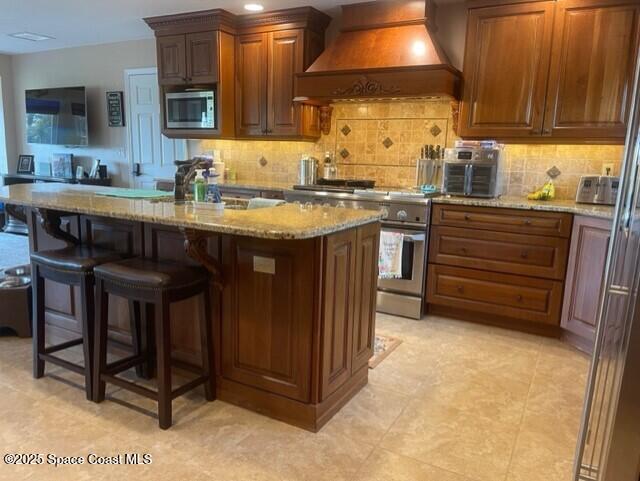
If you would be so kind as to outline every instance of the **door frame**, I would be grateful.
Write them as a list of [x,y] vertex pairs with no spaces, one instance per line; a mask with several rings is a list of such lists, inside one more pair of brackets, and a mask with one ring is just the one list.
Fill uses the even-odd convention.
[[[133,171],[132,155],[133,149],[131,129],[132,125],[131,124],[131,94],[129,86],[130,77],[137,75],[157,75],[158,71],[157,67],[144,67],[142,68],[132,68],[124,70],[124,86],[125,108],[126,130],[126,134],[125,157],[127,161],[127,165],[129,170],[127,176],[129,187],[131,188],[135,187],[135,181]],[[161,104],[159,108],[163,108]]]

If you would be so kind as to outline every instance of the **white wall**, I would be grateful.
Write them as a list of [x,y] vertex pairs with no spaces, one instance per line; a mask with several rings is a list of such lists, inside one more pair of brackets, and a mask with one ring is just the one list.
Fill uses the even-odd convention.
[[[98,158],[108,166],[110,174],[114,179],[114,185],[128,185],[129,169],[126,158],[127,139],[125,127],[108,128],[105,94],[108,91],[124,91],[124,70],[129,68],[152,67],[156,66],[155,39],[143,40],[57,50],[13,56],[11,64],[13,72],[13,100],[15,107],[15,135],[18,154],[34,154],[37,160],[48,160],[52,153],[73,153],[75,158],[88,168],[94,158]],[[24,92],[29,89],[67,86],[83,86],[87,87],[89,134],[89,147],[69,148],[61,146],[26,144],[26,121]],[[9,159],[9,170],[14,172],[17,155]]]
[[2,93],[0,100],[0,173],[12,172],[9,168],[10,165],[14,165],[17,159],[16,146],[15,121],[13,97],[13,77],[12,72],[11,57],[0,54],[0,86]]

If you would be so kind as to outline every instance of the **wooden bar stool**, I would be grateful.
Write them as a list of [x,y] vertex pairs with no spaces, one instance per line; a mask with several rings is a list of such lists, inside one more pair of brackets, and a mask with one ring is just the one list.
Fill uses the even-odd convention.
[[[113,251],[87,246],[78,245],[60,249],[31,253],[32,274],[33,318],[33,378],[41,378],[45,371],[45,361],[84,375],[86,398],[92,400],[92,390],[94,331],[94,268],[103,263],[121,260],[123,255]],[[45,347],[45,279],[71,286],[80,286],[82,337],[56,345]],[[84,358],[84,365],[76,364],[52,355],[79,344],[83,344]]]
[[[160,428],[167,429],[172,425],[172,400],[203,384],[207,401],[215,400],[215,374],[212,347],[212,331],[209,317],[210,309],[210,286],[207,272],[201,268],[174,263],[137,258],[101,265],[95,269],[96,289],[97,293],[94,380],[94,402],[104,401],[107,382],[157,401]],[[138,303],[142,309],[136,310],[146,312],[150,306],[155,318],[155,339],[157,363],[157,392],[121,378],[117,374],[147,361],[151,353],[147,352],[107,365],[107,338],[108,294],[119,296]],[[202,295],[204,311],[200,323],[202,367],[173,362],[177,366],[199,375],[179,388],[172,389],[170,307],[172,303]],[[148,346],[152,344],[148,339],[141,342]]]

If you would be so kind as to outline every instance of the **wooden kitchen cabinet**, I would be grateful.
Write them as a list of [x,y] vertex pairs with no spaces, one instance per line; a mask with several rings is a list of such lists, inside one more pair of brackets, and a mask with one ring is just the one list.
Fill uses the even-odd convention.
[[572,214],[512,209],[450,205],[433,203],[426,294],[428,312],[525,330],[547,335],[559,336],[564,284],[572,222]]
[[208,31],[184,34],[160,36],[157,39],[158,77],[160,85],[178,85],[211,84],[218,81],[218,31]]
[[461,104],[458,134],[462,137],[504,138],[509,137],[521,137],[528,138],[541,134],[543,125],[544,107],[552,37],[554,1],[544,1],[473,9],[469,11],[464,67],[464,83],[463,100]]
[[640,3],[636,1],[604,0],[559,0],[557,4],[553,47],[545,119],[544,134],[554,137],[611,138],[624,139],[630,103],[640,21]]
[[[238,119],[237,133],[239,137],[297,137],[316,138],[320,136],[319,119],[319,112],[316,106],[294,103],[294,84],[295,74],[304,71],[322,49],[304,47],[308,44],[307,37],[320,41],[317,36],[312,36],[303,29],[291,29],[260,33],[254,33],[237,36],[236,49],[238,57],[237,68],[237,87],[236,91]],[[309,123],[309,114],[314,118]]]
[[562,326],[566,333],[567,340],[581,349],[592,353],[598,312],[600,295],[603,285],[606,259],[610,237],[611,220],[577,216],[574,222],[565,288],[562,315]]
[[640,6],[636,0],[566,0],[519,2],[511,0],[495,1],[476,0],[470,4],[464,66],[464,91],[460,109],[458,133],[463,138],[494,138],[525,141],[564,140],[584,140],[622,143],[625,134],[630,103],[630,93],[638,42]]

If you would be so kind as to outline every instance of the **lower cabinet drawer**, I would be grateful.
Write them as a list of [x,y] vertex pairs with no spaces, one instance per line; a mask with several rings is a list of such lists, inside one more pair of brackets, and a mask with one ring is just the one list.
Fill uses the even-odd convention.
[[565,276],[568,253],[568,240],[563,238],[526,235],[442,226],[434,226],[431,228],[429,262],[433,263],[527,276],[563,280]]
[[562,299],[562,282],[454,267],[430,264],[428,272],[427,287],[427,302],[431,304],[445,306],[520,320],[555,325],[559,325]]

